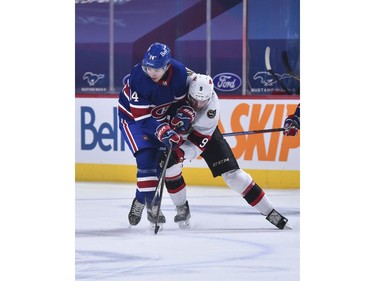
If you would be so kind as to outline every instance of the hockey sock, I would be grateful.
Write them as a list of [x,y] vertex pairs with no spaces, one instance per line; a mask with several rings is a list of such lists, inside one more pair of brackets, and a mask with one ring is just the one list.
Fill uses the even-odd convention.
[[261,214],[266,215],[267,215],[272,211],[273,207],[270,202],[265,192],[255,183],[253,181],[243,193],[243,198],[253,207],[258,210]]
[[184,179],[181,175],[180,175],[175,178],[166,178],[166,182],[165,182],[167,190],[175,206],[182,206],[186,201],[186,190],[185,186],[186,186]]
[[137,201],[143,204],[147,203],[145,202],[148,201],[146,202],[151,202],[153,198],[154,194],[154,192],[141,192],[138,190],[136,190],[136,197]]

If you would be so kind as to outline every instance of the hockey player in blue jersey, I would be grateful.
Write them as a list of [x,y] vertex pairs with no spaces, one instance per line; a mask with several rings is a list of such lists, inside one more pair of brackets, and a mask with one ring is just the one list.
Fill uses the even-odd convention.
[[[120,93],[118,103],[119,127],[126,142],[135,157],[137,166],[137,187],[128,218],[131,226],[137,225],[141,220],[143,209],[147,205],[147,217],[151,224],[155,224],[157,207],[149,204],[153,198],[158,182],[160,170],[159,165],[163,149],[171,147],[175,148],[181,143],[182,139],[168,124],[166,113],[171,106],[185,99],[191,71],[181,63],[171,58],[171,51],[167,45],[155,42],[147,50],[142,61],[133,67],[126,84]],[[166,220],[161,211],[158,218],[158,222],[161,226]]]

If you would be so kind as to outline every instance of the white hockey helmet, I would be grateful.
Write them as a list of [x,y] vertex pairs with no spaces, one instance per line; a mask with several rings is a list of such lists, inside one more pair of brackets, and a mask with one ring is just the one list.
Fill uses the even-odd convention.
[[190,84],[188,94],[189,94],[189,98],[190,100],[195,102],[195,109],[200,109],[206,105],[208,101],[212,96],[214,91],[214,87],[212,78],[208,75],[198,74],[196,74],[193,78]]

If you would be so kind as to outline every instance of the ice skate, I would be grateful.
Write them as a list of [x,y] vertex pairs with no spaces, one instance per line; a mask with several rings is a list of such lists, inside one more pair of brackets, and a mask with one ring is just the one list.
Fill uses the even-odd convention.
[[266,218],[268,221],[280,229],[292,229],[287,225],[288,219],[279,213],[274,209],[270,212]]
[[174,222],[178,223],[180,229],[185,229],[190,228],[190,223],[189,218],[191,217],[189,208],[188,201],[186,201],[186,203],[184,205],[176,207],[177,213],[177,214],[174,218]]
[[151,229],[154,230],[155,228],[156,220],[158,223],[159,226],[161,231],[163,229],[163,225],[166,221],[165,217],[160,209],[159,215],[157,220],[156,219],[158,206],[154,206],[148,205],[147,208],[147,219],[149,220]]
[[129,227],[137,225],[140,222],[142,215],[143,210],[145,206],[145,204],[141,203],[135,198],[134,198],[128,217],[130,225],[129,226]]

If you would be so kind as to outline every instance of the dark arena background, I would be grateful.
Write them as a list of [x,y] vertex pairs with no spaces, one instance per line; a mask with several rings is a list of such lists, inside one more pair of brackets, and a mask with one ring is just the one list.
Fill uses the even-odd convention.
[[[131,68],[143,58],[144,52],[153,42],[158,41],[166,44],[171,48],[172,56],[196,72],[210,74],[214,79],[217,94],[236,95],[256,95],[285,94],[285,88],[292,94],[299,94],[300,52],[300,0],[252,0],[248,1],[232,0],[196,0],[182,1],[160,0],[156,1],[144,0],[116,0],[112,1],[76,0],[76,23],[75,31],[76,43],[75,73],[76,93],[117,93],[123,86],[124,77],[130,72]],[[270,46],[270,61],[274,72],[284,86],[281,86],[267,70],[265,64],[265,49]]]

